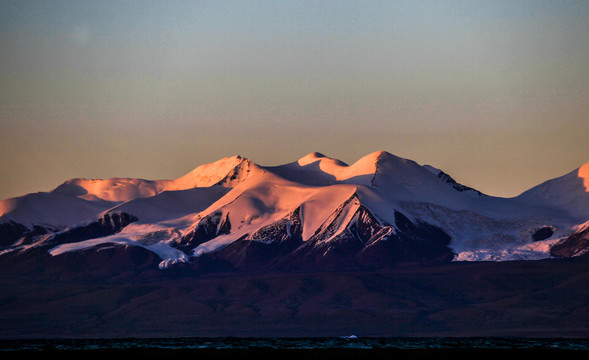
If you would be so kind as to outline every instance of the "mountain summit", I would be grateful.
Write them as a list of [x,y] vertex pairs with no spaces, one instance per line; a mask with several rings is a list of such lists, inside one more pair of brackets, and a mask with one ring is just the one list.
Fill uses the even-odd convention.
[[366,155],[351,165],[315,152],[280,166],[261,166],[246,158],[234,156],[199,166],[185,175],[174,180],[151,180],[124,178],[100,179],[70,179],[49,192],[30,194],[0,202],[0,256],[41,253],[58,258],[72,253],[90,254],[106,247],[141,249],[158,258],[160,269],[181,267],[200,269],[204,266],[240,270],[286,269],[381,268],[409,262],[432,263],[479,260],[499,261],[581,255],[588,249],[586,223],[589,219],[589,163],[570,173],[539,185],[516,197],[507,199],[490,196],[459,183],[442,170],[382,151]]

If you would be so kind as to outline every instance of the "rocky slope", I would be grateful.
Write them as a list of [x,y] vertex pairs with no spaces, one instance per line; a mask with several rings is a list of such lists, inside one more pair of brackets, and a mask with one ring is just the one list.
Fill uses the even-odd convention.
[[294,162],[272,167],[261,166],[246,158],[235,156],[204,165],[175,180],[111,179],[101,180],[74,179],[66,181],[51,192],[31,194],[2,201],[0,208],[0,257],[9,253],[27,254],[39,248],[52,256],[59,257],[71,252],[90,253],[111,245],[139,247],[152,253],[160,260],[160,269],[176,266],[202,269],[205,264],[216,263],[221,267],[241,270],[344,269],[375,269],[416,262],[427,264],[453,261],[534,259],[577,256],[584,253],[588,246],[581,225],[589,219],[588,164],[570,173],[539,185],[511,199],[493,197],[461,184],[439,169],[380,151],[363,157],[351,165],[314,152]]

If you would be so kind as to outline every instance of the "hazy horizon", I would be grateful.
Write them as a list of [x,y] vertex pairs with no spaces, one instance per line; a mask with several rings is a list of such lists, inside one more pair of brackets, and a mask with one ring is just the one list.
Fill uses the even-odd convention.
[[351,164],[367,154],[381,150],[444,170],[458,181],[493,196],[512,197],[549,179],[567,174],[589,161],[589,1],[323,1],[319,2],[271,1],[79,1],[4,1],[0,2],[0,199],[51,190],[70,178],[130,177],[156,180],[178,178],[200,165],[233,155],[242,155],[263,166],[286,164],[315,151]]

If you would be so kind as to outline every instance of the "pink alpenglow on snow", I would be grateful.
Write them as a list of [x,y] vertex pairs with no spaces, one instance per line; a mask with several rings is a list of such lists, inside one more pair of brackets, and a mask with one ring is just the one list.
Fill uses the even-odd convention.
[[[295,161],[277,166],[263,166],[241,156],[232,156],[201,166],[174,180],[151,180],[127,178],[95,179],[70,179],[49,192],[30,194],[0,201],[0,225],[20,230],[27,240],[15,238],[3,252],[54,244],[48,251],[54,255],[85,249],[101,244],[120,244],[140,246],[157,254],[162,260],[162,267],[234,246],[245,240],[266,244],[297,238],[302,252],[316,247],[326,254],[347,240],[366,249],[408,231],[422,235],[434,229],[449,239],[447,247],[457,261],[482,260],[502,261],[515,259],[551,257],[550,247],[570,235],[589,219],[589,163],[565,175],[545,182],[513,198],[493,197],[461,184],[439,169],[381,151],[363,156],[351,165],[316,152],[311,153]],[[90,234],[87,230],[79,241],[71,241],[72,236],[96,225],[101,224],[103,230]],[[32,236],[35,227],[44,229],[43,234]],[[60,243],[56,239],[65,236],[70,240]]]

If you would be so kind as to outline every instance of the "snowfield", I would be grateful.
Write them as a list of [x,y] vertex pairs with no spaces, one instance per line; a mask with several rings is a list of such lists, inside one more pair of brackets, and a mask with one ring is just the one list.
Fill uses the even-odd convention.
[[[83,240],[58,243],[49,248],[49,253],[56,256],[69,252],[91,248],[101,244],[120,244],[140,246],[160,256],[162,268],[219,250],[240,239],[252,239],[253,234],[286,221],[286,237],[291,237],[292,214],[296,213],[302,225],[302,240],[307,241],[329,224],[331,236],[321,239],[322,244],[327,244],[356,225],[359,207],[367,208],[380,226],[390,226],[388,235],[395,233],[398,211],[415,224],[422,222],[441,228],[451,239],[449,246],[456,255],[453,261],[487,261],[532,260],[550,257],[551,246],[589,225],[589,163],[561,177],[547,181],[513,198],[501,198],[486,195],[460,184],[439,169],[381,151],[363,157],[351,166],[318,153],[311,153],[296,161],[279,166],[263,167],[242,156],[227,157],[198,167],[176,180],[152,180],[117,178],[103,180],[69,179],[51,192],[31,194],[0,201],[0,224],[10,230],[18,224],[31,231],[37,226],[48,230],[43,234],[26,236],[4,246],[2,253],[49,244],[74,230],[85,234]],[[101,223],[107,214],[129,213],[136,220],[127,225]],[[115,233],[93,237],[90,229],[100,235],[108,230]],[[541,228],[548,237],[535,239]],[[273,242],[268,238],[255,238],[254,241]],[[183,250],[179,243],[192,246]]]

